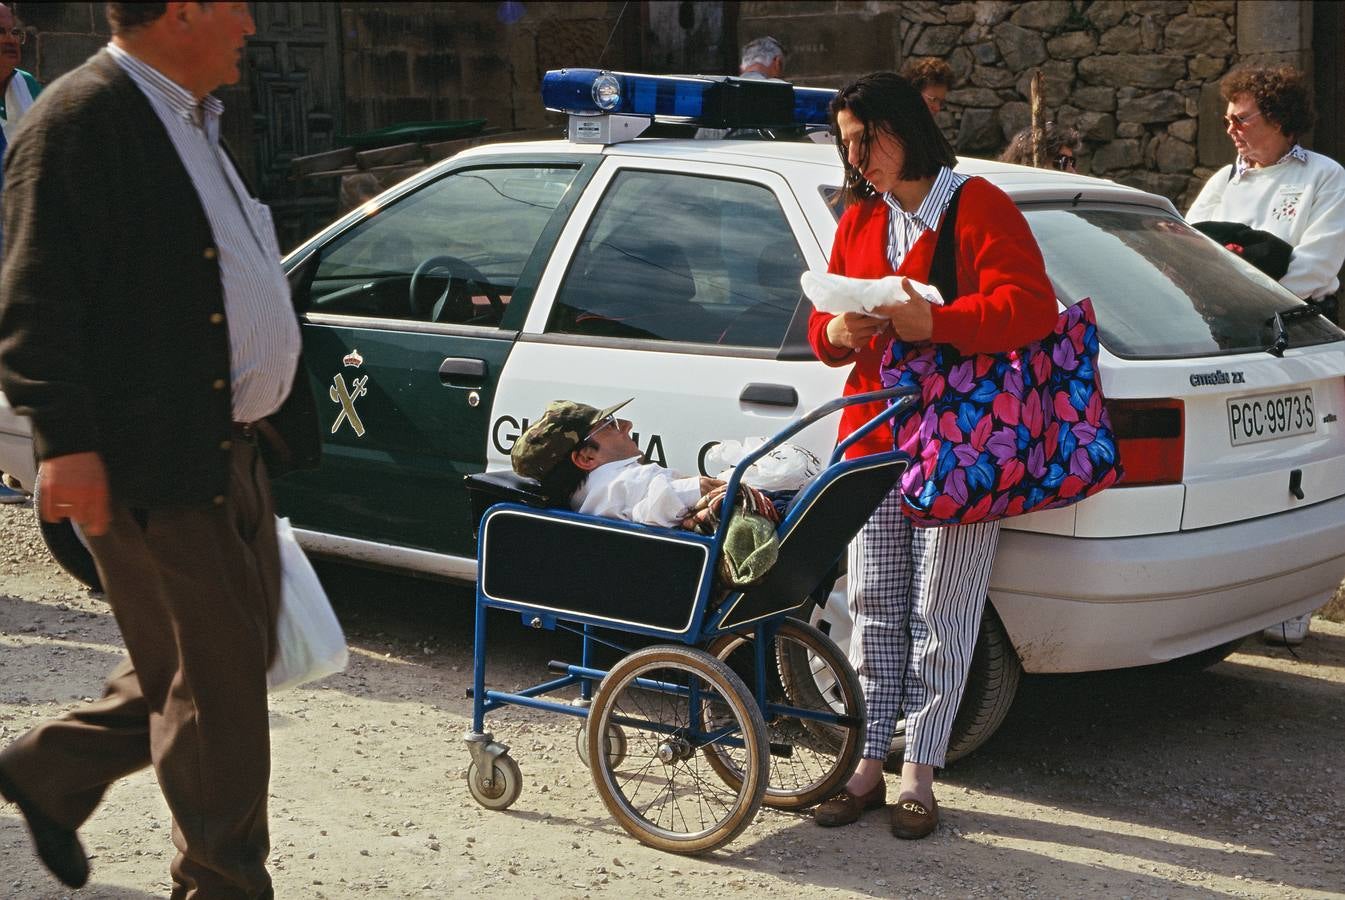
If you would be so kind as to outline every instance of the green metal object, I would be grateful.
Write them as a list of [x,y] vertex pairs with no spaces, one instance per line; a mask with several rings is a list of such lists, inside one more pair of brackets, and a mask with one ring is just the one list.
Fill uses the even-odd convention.
[[414,142],[437,142],[473,136],[481,132],[487,124],[485,118],[464,120],[396,123],[382,128],[345,136],[341,142],[358,150],[364,150]]

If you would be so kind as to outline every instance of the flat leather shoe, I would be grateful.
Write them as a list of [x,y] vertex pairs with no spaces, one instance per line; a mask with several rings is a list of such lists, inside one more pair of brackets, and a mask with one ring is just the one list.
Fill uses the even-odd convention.
[[87,882],[90,871],[87,857],[76,832],[48,818],[35,807],[4,773],[0,770],[0,795],[17,805],[25,820],[39,858],[52,874],[68,887],[79,888]]
[[899,838],[911,840],[926,837],[936,829],[939,823],[939,813],[936,800],[927,807],[922,802],[910,797],[900,801],[890,807],[890,822],[892,834]]
[[822,802],[815,810],[814,817],[817,824],[824,827],[833,827],[851,824],[858,820],[863,812],[885,806],[886,787],[885,780],[880,779],[874,788],[865,794],[856,796],[845,790]]

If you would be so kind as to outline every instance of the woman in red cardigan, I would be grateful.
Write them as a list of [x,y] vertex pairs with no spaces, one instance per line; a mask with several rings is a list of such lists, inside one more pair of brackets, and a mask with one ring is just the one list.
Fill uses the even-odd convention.
[[[1040,251],[1023,217],[1005,194],[982,179],[954,174],[955,156],[917,90],[897,74],[876,72],[840,90],[830,107],[845,172],[846,210],[836,232],[828,271],[845,276],[874,279],[895,274],[928,281],[939,226],[954,192],[961,191],[955,234],[958,295],[935,307],[908,289],[908,299],[877,310],[882,317],[851,313],[836,316],[814,312],[809,323],[809,339],[817,358],[830,366],[850,366],[846,395],[880,389],[879,362],[890,341],[945,343],[964,353],[1008,351],[1045,336],[1054,325],[1058,310]],[[922,838],[937,828],[939,812],[932,791],[934,768],[943,764],[978,631],[999,530],[998,522],[938,528],[914,528],[903,514],[896,487],[853,542],[849,560],[849,605],[855,628],[850,652],[865,693],[869,714],[863,758],[843,791],[819,806],[815,815],[819,825],[846,825],[887,802],[882,768],[897,721],[904,718],[906,743],[898,802],[890,807],[891,830],[898,838]],[[891,429],[880,429],[848,450],[851,457],[892,448]],[[847,408],[841,426],[843,436],[881,410],[877,405]]]

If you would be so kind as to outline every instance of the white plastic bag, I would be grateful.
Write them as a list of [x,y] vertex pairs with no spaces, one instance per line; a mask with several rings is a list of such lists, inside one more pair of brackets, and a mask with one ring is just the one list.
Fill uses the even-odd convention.
[[840,314],[850,312],[871,313],[879,307],[909,301],[906,285],[932,305],[945,305],[938,288],[903,276],[887,276],[877,279],[860,279],[829,273],[803,271],[800,280],[802,289],[817,311],[825,313]]
[[[822,465],[816,455],[800,445],[786,442],[774,448],[751,465],[744,474],[743,481],[756,488],[767,491],[799,490],[821,471]],[[751,437],[741,441],[732,440],[721,442],[705,452],[705,472],[720,472],[715,477],[727,481],[737,463],[766,442],[763,437]]]
[[267,676],[271,692],[285,690],[343,670],[348,663],[348,651],[343,632],[318,577],[296,539],[288,519],[277,517],[276,526],[280,552],[282,592],[276,631],[277,648]]

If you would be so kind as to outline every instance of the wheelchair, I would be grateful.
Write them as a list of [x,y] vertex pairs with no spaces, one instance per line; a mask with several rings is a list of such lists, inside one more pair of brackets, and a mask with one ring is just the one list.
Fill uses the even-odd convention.
[[[914,402],[911,389],[890,389],[833,400],[800,417],[742,460],[727,483],[723,509],[731,511],[743,471],[781,442],[848,405],[881,402],[884,410],[839,443],[825,468],[796,495],[778,528],[779,559],[760,582],[747,590],[724,590],[715,579],[730,514],[723,515],[714,536],[640,525],[549,508],[534,482],[503,471],[466,477],[478,528],[471,732],[464,736],[471,759],[466,780],[473,799],[490,810],[507,810],[521,794],[521,770],[506,746],[484,730],[484,715],[514,704],[582,719],[575,747],[610,815],[637,840],[665,851],[690,854],[711,852],[740,835],[762,806],[790,810],[807,808],[830,796],[846,782],[861,754],[865,722],[863,691],[846,657],[826,635],[797,618],[842,556],[849,542],[900,478],[907,462],[895,451],[844,460],[845,449]],[[527,628],[571,631],[580,638],[578,661],[548,663],[555,677],[513,692],[486,689],[488,608],[517,612]],[[594,666],[603,646],[626,654],[607,671]],[[624,634],[657,641],[633,650],[618,641]],[[575,701],[546,696],[578,689]]]

